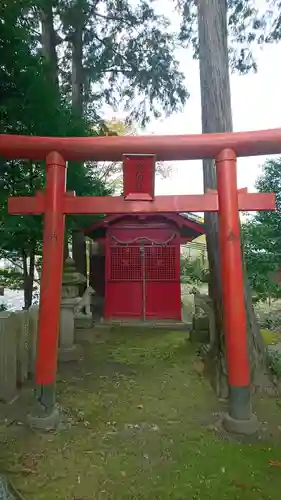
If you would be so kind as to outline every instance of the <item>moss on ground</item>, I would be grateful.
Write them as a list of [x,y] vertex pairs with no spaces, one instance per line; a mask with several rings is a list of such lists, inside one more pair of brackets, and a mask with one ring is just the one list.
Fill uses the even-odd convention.
[[107,499],[126,500],[141,499],[145,500],[226,499],[280,499],[281,469],[276,466],[270,466],[269,461],[281,461],[280,435],[281,411],[275,400],[258,400],[258,412],[263,420],[269,423],[266,433],[251,439],[233,439],[223,433],[216,423],[218,404],[207,381],[203,379],[193,347],[186,342],[182,332],[120,331],[115,330],[107,341],[86,348],[84,361],[77,365],[63,366],[58,379],[58,400],[63,411],[62,428],[55,433],[41,434],[27,430],[24,426],[12,425],[2,421],[0,427],[1,452],[0,463],[3,472],[8,473],[27,500],[74,500]]
[[271,345],[276,344],[279,342],[281,342],[281,333],[276,331],[272,331],[267,329],[261,329],[261,333],[263,337],[264,341],[266,345]]

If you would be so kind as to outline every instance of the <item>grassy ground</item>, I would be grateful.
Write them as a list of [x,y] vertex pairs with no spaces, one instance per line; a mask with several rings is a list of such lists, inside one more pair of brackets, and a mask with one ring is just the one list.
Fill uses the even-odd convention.
[[[77,366],[64,366],[59,375],[58,396],[63,413],[62,426],[56,433],[41,434],[28,430],[18,422],[19,415],[7,414],[7,420],[0,421],[0,464],[2,471],[9,476],[27,500],[40,500],[141,499],[145,500],[226,499],[279,499],[281,486],[281,462],[270,465],[270,461],[281,461],[281,411],[276,400],[257,400],[257,411],[263,423],[260,435],[250,439],[231,438],[222,431],[218,422],[220,408],[208,383],[202,376],[201,366],[192,347],[185,340],[183,333],[167,332],[147,332],[113,332],[107,341],[88,347],[84,361]],[[22,410],[22,402],[16,411]]]

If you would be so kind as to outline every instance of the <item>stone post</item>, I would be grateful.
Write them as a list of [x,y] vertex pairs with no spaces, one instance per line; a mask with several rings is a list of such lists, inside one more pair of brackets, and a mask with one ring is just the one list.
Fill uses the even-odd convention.
[[37,346],[37,335],[38,325],[39,305],[33,305],[28,309],[29,319],[29,324],[28,347],[28,374],[31,379],[34,379],[35,369],[36,352]]
[[29,343],[30,317],[29,312],[25,310],[20,310],[15,315],[15,320],[17,324],[17,383],[20,388],[28,378],[29,355],[28,354]]
[[15,314],[7,311],[0,313],[0,402],[11,402],[16,397],[17,393],[17,339],[16,330],[17,326],[15,320]]
[[81,356],[81,346],[74,344],[75,336],[74,311],[76,306],[81,299],[79,296],[79,286],[86,282],[86,278],[81,274],[76,271],[75,264],[71,258],[67,258],[64,265],[62,284],[61,306],[60,317],[60,329],[59,352],[59,361],[75,361]]

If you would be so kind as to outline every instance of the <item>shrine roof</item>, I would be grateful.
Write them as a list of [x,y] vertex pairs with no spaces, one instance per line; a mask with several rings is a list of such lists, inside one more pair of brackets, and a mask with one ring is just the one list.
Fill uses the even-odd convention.
[[118,214],[106,216],[84,230],[85,235],[95,240],[104,237],[109,227],[116,224],[124,219],[136,219],[144,221],[155,220],[155,224],[157,227],[157,220],[161,219],[165,219],[171,223],[176,224],[180,230],[180,235],[188,240],[192,240],[205,233],[204,219],[192,213],[183,213],[179,214],[175,213],[167,213],[159,214],[161,213],[149,214],[137,214]]

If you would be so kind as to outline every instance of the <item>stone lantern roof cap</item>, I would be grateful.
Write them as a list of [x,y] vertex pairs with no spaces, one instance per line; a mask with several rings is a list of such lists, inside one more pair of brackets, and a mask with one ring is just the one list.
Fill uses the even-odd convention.
[[65,260],[63,271],[62,281],[62,285],[78,285],[82,284],[86,282],[86,277],[84,276],[76,270],[75,263],[73,259],[69,257]]

